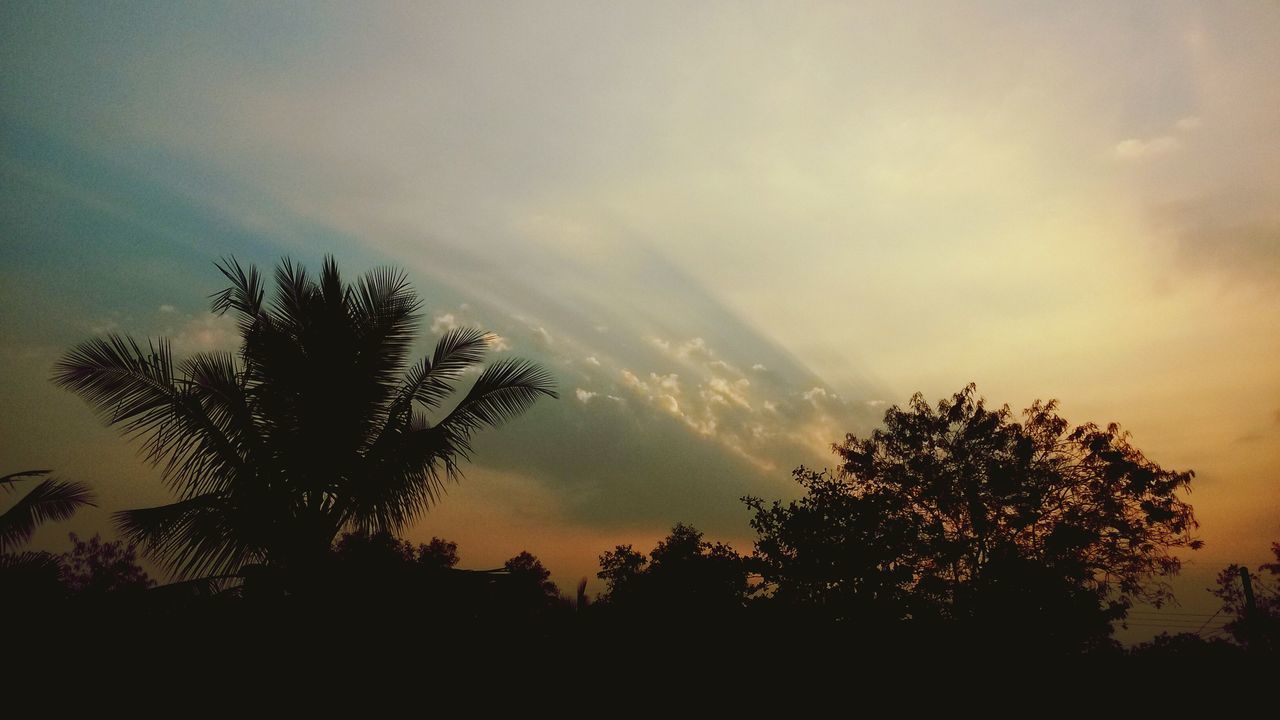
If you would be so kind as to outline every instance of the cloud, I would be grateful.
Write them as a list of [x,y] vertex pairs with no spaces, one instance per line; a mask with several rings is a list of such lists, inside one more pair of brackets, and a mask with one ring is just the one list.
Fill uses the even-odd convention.
[[529,329],[532,333],[535,339],[540,342],[543,346],[549,346],[553,344],[554,340],[550,332],[545,329],[545,327],[538,325],[540,326],[531,326]]
[[645,395],[649,394],[649,386],[630,370],[624,369],[621,372],[622,381],[625,386]]
[[217,315],[208,313],[189,319],[171,340],[175,353],[180,355],[198,352],[231,351],[239,348],[242,340],[235,320],[230,315]]
[[585,390],[581,388],[576,388],[575,393],[578,400],[583,403],[589,402],[592,398],[597,397],[600,393]]
[[1182,118],[1175,123],[1175,127],[1179,130],[1184,132],[1191,131],[1198,129],[1202,126],[1202,122],[1200,118],[1196,116],[1187,116]]
[[714,402],[731,402],[747,410],[752,410],[751,406],[745,394],[745,390],[749,385],[749,381],[742,379],[732,384],[720,377],[712,377],[703,396]]
[[680,415],[680,405],[676,398],[669,394],[662,394],[655,397],[658,405],[668,412],[676,415]]
[[809,390],[801,393],[801,397],[805,400],[816,404],[821,400],[825,400],[829,398],[836,398],[834,394],[830,393],[824,388],[815,386]]
[[752,364],[751,370],[759,372],[763,372],[767,371],[766,366],[760,363]]
[[594,356],[588,356],[583,360],[587,364],[596,367],[600,367],[601,365],[600,361]]
[[682,359],[693,358],[711,359],[714,353],[703,338],[699,337],[695,337],[675,349],[676,356]]
[[1115,146],[1113,151],[1116,158],[1123,160],[1140,160],[1153,158],[1168,154],[1178,149],[1181,145],[1180,141],[1175,137],[1167,135],[1160,136],[1146,139],[1132,138],[1121,141]]
[[171,314],[176,312],[176,306],[169,304],[163,304],[158,307],[158,312],[165,314]]
[[665,375],[659,375],[655,373],[650,373],[650,379],[656,387],[666,390],[675,395],[679,395],[681,391],[679,383],[679,376],[673,373]]
[[435,316],[430,329],[432,333],[439,334],[456,329],[459,325],[457,318],[451,313],[443,313]]
[[657,337],[650,337],[649,342],[667,354],[681,360],[691,360],[689,359],[711,361],[715,354],[704,338],[696,337],[681,343],[675,344],[668,340]]
[[502,352],[510,350],[510,345],[504,337],[495,333],[490,333],[489,338],[489,346],[491,351],[498,352]]

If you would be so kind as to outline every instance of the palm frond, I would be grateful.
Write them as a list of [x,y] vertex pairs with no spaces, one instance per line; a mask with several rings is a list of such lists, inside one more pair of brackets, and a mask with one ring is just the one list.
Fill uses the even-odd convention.
[[292,260],[286,257],[277,266],[275,272],[276,289],[271,309],[271,313],[278,324],[296,336],[309,322],[308,306],[316,290],[315,284],[310,279],[304,267],[299,264],[295,265]]
[[391,385],[403,369],[414,339],[421,303],[403,271],[393,268],[385,267],[374,269],[360,278],[356,285],[349,290],[348,301],[359,343],[358,350],[363,363],[381,382]]
[[413,398],[429,409],[436,409],[442,400],[454,390],[453,385],[467,369],[482,361],[492,342],[493,335],[477,328],[461,327],[446,332],[437,342],[430,361],[424,360],[408,378],[408,384],[412,389]]
[[215,597],[235,594],[241,591],[243,587],[243,577],[237,573],[221,574],[172,582],[152,588],[150,592],[159,595],[199,597]]
[[230,287],[212,296],[212,312],[221,315],[234,310],[240,317],[239,326],[245,336],[262,315],[263,298],[265,293],[261,276],[256,267],[251,265],[247,270],[241,267],[234,257],[227,257],[216,263],[218,270],[232,283]]
[[178,366],[183,378],[181,382],[195,399],[200,403],[206,417],[221,430],[226,438],[234,443],[247,441],[254,433],[252,412],[246,392],[245,379],[237,367],[234,356],[226,351],[195,354]]
[[413,404],[415,400],[428,409],[437,409],[441,402],[453,392],[454,384],[465,370],[481,362],[492,341],[493,335],[477,328],[461,327],[446,332],[437,342],[432,357],[422,359],[407,372],[399,390],[380,418],[380,425],[372,430],[370,443],[366,450],[366,455],[377,456],[381,454],[379,447],[409,431],[413,418]]
[[27,470],[0,477],[0,487],[4,487],[5,491],[12,491],[15,483],[21,480],[37,477],[47,476],[52,470]]
[[339,270],[337,266],[335,257],[328,253],[323,259],[318,289],[325,303],[331,307],[340,307],[345,303],[346,295]]
[[470,451],[465,438],[456,437],[447,427],[429,425],[421,414],[416,414],[412,421],[381,446],[380,454],[368,456],[360,476],[341,490],[348,500],[342,520],[358,529],[372,531],[399,531],[438,500],[445,490],[445,482],[458,476],[458,458]]
[[164,340],[149,345],[145,353],[134,339],[126,335],[110,334],[81,343],[62,357],[55,366],[53,381],[60,386],[71,390],[94,405],[110,424],[139,417],[169,404],[177,391],[173,384],[174,375],[169,344]]
[[483,427],[496,427],[520,415],[542,396],[557,398],[553,376],[541,366],[520,358],[509,358],[498,361],[484,370],[466,396],[439,424],[460,436],[468,436]]
[[4,571],[8,575],[9,573],[38,574],[48,577],[56,577],[62,572],[62,565],[58,555],[44,551],[24,551],[17,553],[0,553],[0,571]]
[[63,588],[60,580],[64,570],[60,555],[43,551],[24,551],[16,553],[0,553],[0,588],[4,588],[3,601],[7,603],[26,595],[44,599],[52,599],[61,595]]
[[[206,491],[209,485],[225,484],[242,469],[244,461],[222,426],[208,414],[199,396],[191,392],[192,378],[176,379],[168,342],[162,339],[149,345],[146,353],[131,337],[113,334],[82,343],[65,355],[55,366],[54,382],[78,394],[87,401],[112,425],[119,425],[127,436],[146,437],[142,452],[152,464],[164,464],[164,477],[171,486],[179,487],[188,495]],[[200,366],[188,363],[183,367],[189,371]]]
[[145,554],[155,560],[176,577],[185,579],[234,572],[245,563],[257,558],[257,552],[246,543],[243,536],[230,522],[236,513],[224,497],[216,494],[207,494],[163,506],[123,511],[114,514],[117,531],[128,542],[139,545]]
[[41,523],[48,521],[61,521],[70,518],[78,508],[94,504],[94,494],[88,486],[79,482],[58,480],[51,478],[42,481],[8,510],[0,516],[0,551],[7,551],[26,542]]

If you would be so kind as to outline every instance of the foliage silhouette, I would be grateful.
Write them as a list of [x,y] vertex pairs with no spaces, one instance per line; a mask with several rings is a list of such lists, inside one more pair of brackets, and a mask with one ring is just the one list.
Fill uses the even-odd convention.
[[1280,651],[1280,594],[1276,588],[1276,583],[1280,578],[1280,542],[1273,542],[1271,548],[1276,562],[1261,564],[1252,579],[1252,589],[1254,597],[1253,615],[1249,613],[1241,575],[1241,566],[1233,564],[1223,569],[1218,575],[1211,591],[1221,602],[1221,616],[1232,618],[1225,626],[1226,631],[1240,643],[1255,652],[1270,654]]
[[1221,638],[1206,638],[1196,633],[1185,632],[1170,634],[1166,632],[1159,635],[1149,641],[1137,644],[1130,651],[1131,656],[1140,660],[1191,661],[1203,663],[1235,663],[1242,659],[1241,647]]
[[746,497],[758,535],[755,554],[766,582],[777,601],[802,608],[817,608],[835,618],[881,618],[960,622],[989,635],[1003,632],[1011,639],[1029,636],[1078,648],[1107,643],[1111,619],[1122,618],[1135,599],[1158,605],[1172,596],[1166,579],[1181,567],[1174,550],[1202,546],[1191,534],[1197,526],[1190,506],[1178,496],[1189,488],[1193,473],[1164,470],[1144,457],[1117,425],[1070,427],[1056,412],[1056,401],[1034,403],[1017,423],[1007,407],[990,410],[971,385],[933,408],[917,393],[906,408],[893,407],[885,413],[885,427],[862,440],[852,435],[832,449],[841,460],[834,475],[801,468],[794,474],[806,495],[787,504]]
[[443,409],[465,372],[481,363],[494,336],[474,328],[453,329],[439,339],[431,356],[409,364],[420,304],[402,271],[382,267],[346,285],[333,258],[327,256],[317,278],[286,258],[275,268],[275,294],[267,304],[265,284],[257,270],[228,259],[217,266],[231,285],[213,297],[213,311],[237,317],[241,339],[240,352],[204,352],[176,364],[168,341],[161,339],[143,346],[128,336],[114,334],[84,342],[65,354],[56,365],[54,381],[80,395],[127,435],[143,439],[143,451],[180,499],[165,506],[119,512],[116,520],[122,533],[179,578],[240,572],[252,564],[259,579],[269,576],[297,591],[316,578],[326,564],[333,541],[344,529],[396,533],[437,500],[447,481],[460,477],[460,462],[470,457],[473,434],[523,414],[539,397],[557,397],[550,373],[529,361],[511,357],[489,364],[450,410]]
[[111,593],[136,592],[152,587],[154,582],[137,562],[136,547],[121,541],[104,541],[97,533],[86,542],[73,533],[69,536],[74,548],[62,556],[62,576],[64,584],[72,594],[84,596],[99,596]]
[[543,565],[537,557],[525,550],[504,562],[503,569],[516,580],[520,594],[526,597],[529,606],[534,607],[555,605],[561,601],[561,595],[558,587],[550,578],[551,573]]
[[22,481],[39,477],[44,479],[0,516],[0,553],[11,552],[27,542],[41,523],[49,521],[60,521],[68,519],[81,507],[94,505],[94,496],[89,487],[81,482],[59,480],[49,477],[50,470],[29,470],[0,477],[0,486],[7,492],[12,492],[16,484]]
[[744,607],[749,593],[748,570],[743,558],[727,544],[704,541],[703,534],[691,525],[677,523],[667,537],[658,542],[647,558],[629,545],[621,545],[601,555],[599,561],[601,569],[597,576],[606,582],[606,592],[600,597],[601,604],[623,611],[641,610],[667,620],[704,618],[711,615],[732,613]]
[[60,557],[49,552],[20,550],[43,522],[68,520],[80,507],[95,505],[92,489],[83,483],[52,478],[49,470],[29,470],[0,477],[0,487],[10,494],[18,483],[37,478],[44,478],[0,516],[0,586],[10,590],[6,594],[6,601],[39,603],[60,597],[65,589],[61,581],[63,567]]
[[454,568],[460,560],[457,544],[434,536],[429,543],[419,545],[415,552],[415,558],[418,563],[428,567],[445,568]]

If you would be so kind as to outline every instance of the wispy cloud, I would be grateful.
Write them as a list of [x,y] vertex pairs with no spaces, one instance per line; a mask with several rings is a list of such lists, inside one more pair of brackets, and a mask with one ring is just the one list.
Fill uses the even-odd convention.
[[1182,146],[1177,137],[1165,135],[1148,138],[1131,138],[1123,140],[1115,146],[1114,153],[1117,158],[1124,160],[1131,160],[1148,159],[1166,155],[1175,151]]
[[430,329],[432,333],[441,334],[458,328],[459,324],[454,314],[450,313],[445,313],[434,316]]

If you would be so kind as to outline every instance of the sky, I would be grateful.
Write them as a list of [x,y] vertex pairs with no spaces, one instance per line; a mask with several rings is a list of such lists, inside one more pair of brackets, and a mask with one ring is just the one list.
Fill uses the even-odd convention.
[[1189,558],[1178,592],[1185,609],[1214,608],[1203,588],[1222,564],[1261,562],[1280,535],[1280,109],[1280,4],[1259,2],[535,3],[3,3],[0,21],[0,470],[46,467],[95,485],[101,508],[40,532],[35,542],[61,548],[68,528],[91,533],[114,510],[167,501],[156,472],[79,400],[48,382],[53,361],[73,344],[108,331],[172,338],[179,352],[236,347],[234,326],[208,313],[208,296],[223,286],[212,263],[226,254],[269,268],[284,254],[315,267],[331,252],[350,275],[386,263],[404,268],[425,301],[421,353],[448,327],[472,323],[500,334],[504,352],[538,360],[556,372],[562,396],[481,439],[465,478],[407,534],[457,540],[465,566],[492,568],[524,548],[540,556],[564,589],[595,573],[596,556],[620,542],[647,549],[680,520],[748,552],[752,536],[740,496],[793,497],[792,468],[831,465],[830,443],[874,429],[885,408],[920,392],[934,401],[973,381],[989,402],[1022,409],[1038,398],[1058,398],[1069,421],[1121,422],[1141,450],[1163,466],[1196,471],[1192,497],[1207,547]]

